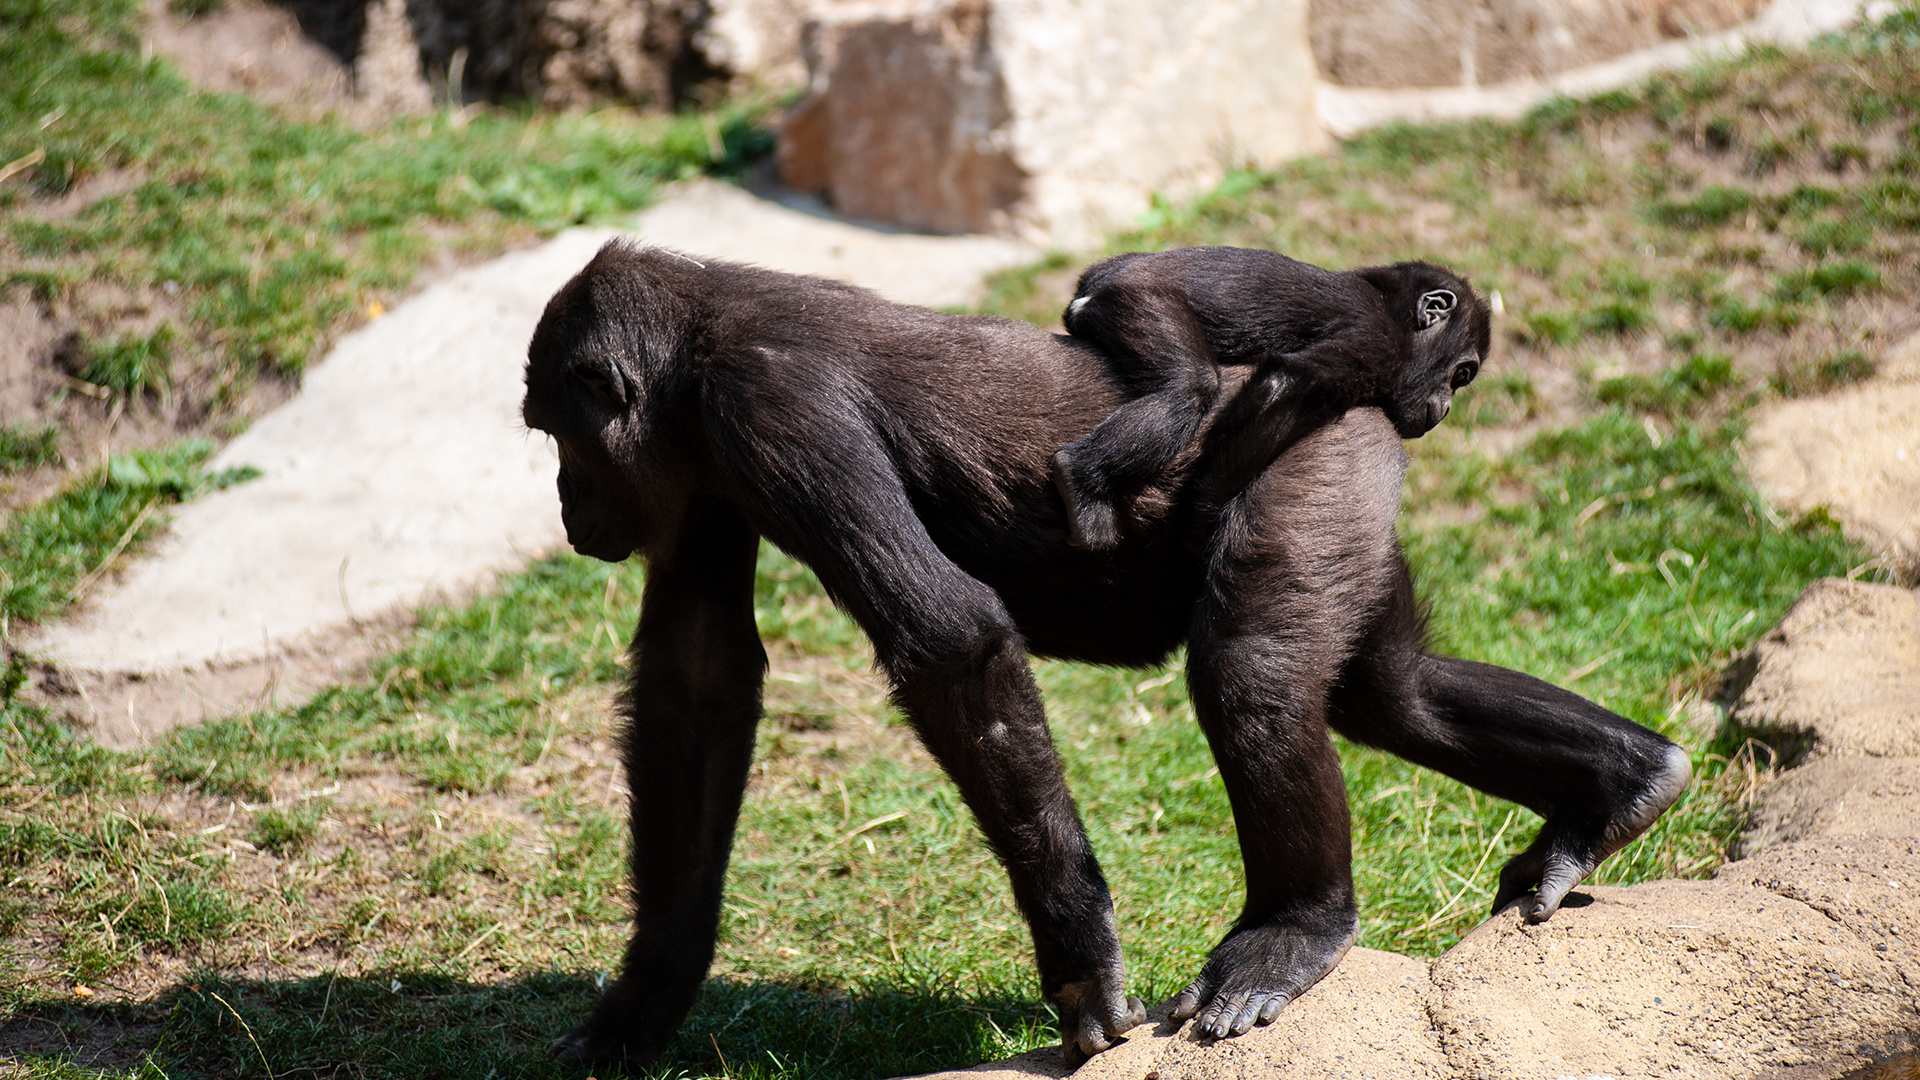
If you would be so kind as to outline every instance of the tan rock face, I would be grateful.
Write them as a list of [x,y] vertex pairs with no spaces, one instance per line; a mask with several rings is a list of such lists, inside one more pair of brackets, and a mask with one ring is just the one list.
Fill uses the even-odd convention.
[[1776,845],[1815,838],[1859,835],[1920,838],[1920,758],[1880,758],[1849,755],[1822,758],[1786,773],[1765,790],[1742,839],[1741,850],[1758,853]]
[[[1157,1075],[1158,1080],[1434,1080],[1452,1075],[1426,1020],[1430,986],[1425,963],[1395,954],[1355,948],[1336,970],[1292,1004],[1270,1025],[1229,1040],[1194,1039],[1190,1024],[1171,1030],[1159,1014],[1129,1035],[1127,1042],[1096,1056],[1072,1075],[1078,1080],[1134,1080]],[[934,1074],[944,1080],[1013,1080],[1062,1074],[1058,1048],[1049,1048],[973,1070]]]
[[[1907,837],[1856,836],[1775,846],[1754,857],[1722,866],[1715,880],[1762,888],[1807,905],[1850,931],[1880,962],[1898,971],[1910,986],[1920,986],[1920,840]],[[1909,993],[1900,1026],[1887,1029],[1892,1034],[1920,1031],[1920,1016]]]
[[1313,51],[1323,78],[1340,85],[1385,88],[1472,85],[1543,76],[1611,58],[1674,38],[1728,28],[1756,17],[1767,5],[1763,0],[1364,0],[1314,0],[1310,32]]
[[1816,1067],[1915,1027],[1912,991],[1898,969],[1860,935],[1807,905],[1756,887],[1719,882],[1653,882],[1628,889],[1590,887],[1591,905],[1563,910],[1547,923],[1526,928],[1511,914],[1487,922],[1432,965],[1437,994],[1432,1012],[1456,1075],[1494,1078],[1574,1075],[1755,1077],[1777,1069]]
[[1882,357],[1878,378],[1823,397],[1779,402],[1754,410],[1744,458],[1756,485],[1773,505],[1793,515],[1824,507],[1837,518],[1848,535],[1886,553],[1909,580],[1920,575],[1920,335],[1914,335]]
[[1815,753],[1884,756],[1920,756],[1920,594],[1891,586],[1827,579],[1812,585],[1757,648],[1758,668],[1734,713],[1741,722],[1806,731],[1813,736]]
[[1311,104],[1315,73],[1305,40],[1305,0],[1210,0],[1202,4],[1155,0],[1114,0],[1098,6],[1069,0],[906,0],[896,3],[848,4],[811,17],[805,35],[810,94],[781,135],[782,174],[793,186],[825,193],[840,212],[936,230],[1027,224],[1070,246],[1091,241],[1103,226],[1123,222],[1147,207],[1150,192],[1187,195],[1215,182],[1229,165],[1270,164],[1325,145]]
[[419,51],[413,35],[404,0],[375,0],[367,5],[365,29],[353,69],[354,95],[370,109],[383,116],[420,115],[432,109],[432,93],[422,75]]

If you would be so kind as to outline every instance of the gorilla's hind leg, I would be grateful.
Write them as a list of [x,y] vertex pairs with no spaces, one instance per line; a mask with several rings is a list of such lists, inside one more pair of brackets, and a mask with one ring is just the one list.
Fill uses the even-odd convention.
[[[1683,748],[1574,694],[1518,672],[1450,658],[1422,656],[1422,690],[1428,709],[1453,729],[1452,740],[1469,745],[1477,767],[1435,766],[1474,786],[1527,805],[1545,819],[1530,846],[1503,865],[1492,910],[1497,913],[1519,900],[1527,923],[1545,922],[1558,910],[1567,893],[1609,857],[1646,831],[1682,795],[1692,776],[1691,762]],[[1473,776],[1502,765],[1510,777]]]
[[1120,499],[1141,481],[1163,474],[1193,437],[1219,394],[1220,379],[1212,349],[1195,314],[1178,290],[1131,281],[1123,274],[1073,302],[1062,319],[1073,335],[1096,344],[1106,351],[1118,375],[1135,397],[1119,407],[1084,437],[1060,448],[1052,460],[1053,478],[1067,511],[1070,544],[1092,550],[1110,550],[1119,544]]
[[1661,736],[1555,685],[1509,669],[1423,653],[1411,580],[1402,564],[1388,607],[1349,666],[1333,696],[1330,722],[1344,735],[1434,769],[1485,792],[1524,805],[1545,819],[1532,844],[1502,868],[1493,908],[1496,913],[1519,900],[1528,923],[1544,922],[1558,910],[1566,894],[1605,859],[1643,833],[1681,796],[1692,775],[1687,752]]

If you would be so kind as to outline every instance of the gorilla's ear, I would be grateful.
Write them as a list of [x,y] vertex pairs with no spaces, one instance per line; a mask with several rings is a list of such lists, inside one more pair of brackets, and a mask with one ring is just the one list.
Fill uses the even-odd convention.
[[616,364],[598,360],[583,360],[572,365],[568,373],[603,402],[615,408],[625,409],[629,402],[626,379]]
[[1422,295],[1417,302],[1416,317],[1417,328],[1423,330],[1445,320],[1452,313],[1458,302],[1455,293],[1446,289],[1435,289]]

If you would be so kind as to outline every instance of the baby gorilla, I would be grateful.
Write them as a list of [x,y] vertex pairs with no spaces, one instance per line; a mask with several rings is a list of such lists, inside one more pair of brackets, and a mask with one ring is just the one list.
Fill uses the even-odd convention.
[[1294,441],[1361,404],[1382,407],[1402,438],[1419,438],[1448,414],[1452,393],[1473,381],[1490,348],[1488,307],[1463,278],[1435,265],[1416,261],[1335,273],[1265,250],[1204,247],[1114,256],[1085,270],[1063,320],[1071,335],[1102,347],[1132,397],[1083,438],[1060,449],[1053,459],[1054,480],[1067,506],[1071,543],[1099,551],[1119,544],[1116,501],[1131,489],[1163,473],[1197,432],[1220,394],[1219,365],[1250,365],[1258,368],[1210,428],[1195,503],[1204,513],[1237,493]]

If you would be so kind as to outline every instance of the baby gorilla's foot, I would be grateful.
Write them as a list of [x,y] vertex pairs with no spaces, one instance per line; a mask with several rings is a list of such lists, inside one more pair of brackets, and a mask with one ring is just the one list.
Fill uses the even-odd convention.
[[1195,1031],[1216,1037],[1236,1036],[1273,1020],[1288,1004],[1334,968],[1357,939],[1357,913],[1346,908],[1303,922],[1271,922],[1233,930],[1212,952],[1201,976],[1174,998],[1168,1018],[1176,1024],[1195,1017]]
[[1659,764],[1651,771],[1640,794],[1614,808],[1604,821],[1572,821],[1556,815],[1548,818],[1530,846],[1505,864],[1499,875],[1499,889],[1492,907],[1495,914],[1516,901],[1522,901],[1522,915],[1529,925],[1546,921],[1558,910],[1567,893],[1593,871],[1599,863],[1643,833],[1679,798],[1691,780],[1691,763],[1684,749],[1670,744]]
[[1111,550],[1119,544],[1116,509],[1111,501],[1093,496],[1084,481],[1076,472],[1073,445],[1058,450],[1052,460],[1053,479],[1065,505],[1069,532],[1069,543],[1074,547],[1098,551]]

